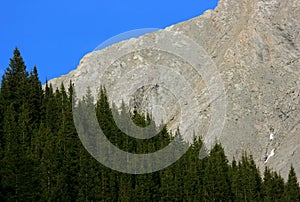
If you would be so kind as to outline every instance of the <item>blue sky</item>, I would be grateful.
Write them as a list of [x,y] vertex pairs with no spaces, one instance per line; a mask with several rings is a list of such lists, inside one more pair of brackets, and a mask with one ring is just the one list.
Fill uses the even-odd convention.
[[130,30],[144,28],[163,28],[170,25],[187,20],[202,14],[205,10],[215,8],[217,4],[218,0],[211,0],[207,1],[201,0],[146,0],[79,0],[27,0],[23,1],[19,0],[3,0],[0,4],[0,71],[1,75],[9,63],[9,58],[11,58],[15,47],[19,48],[29,71],[36,64],[41,79],[43,83],[46,78],[51,79],[67,73],[71,70],[76,68],[81,58],[87,53],[92,51],[100,44],[111,37]]

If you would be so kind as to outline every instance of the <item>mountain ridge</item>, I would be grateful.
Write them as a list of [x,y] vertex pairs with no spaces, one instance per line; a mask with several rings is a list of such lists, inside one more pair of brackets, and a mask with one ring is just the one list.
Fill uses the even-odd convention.
[[[276,170],[286,179],[290,167],[289,164],[293,164],[299,180],[300,178],[300,93],[300,27],[296,20],[300,18],[300,1],[258,0],[253,1],[247,0],[220,0],[217,9],[207,11],[202,15],[189,20],[166,28],[167,31],[177,32],[188,37],[204,49],[215,64],[221,76],[226,92],[227,108],[225,125],[219,140],[222,144],[230,160],[234,157],[239,158],[244,151],[250,152],[261,170],[267,165]],[[59,87],[61,82],[68,84],[71,79],[83,94],[89,85],[95,96],[99,86],[99,69],[100,63],[99,59],[105,55],[111,56],[127,44],[134,45],[147,41],[147,37],[162,37],[162,31],[148,34],[137,39],[132,39],[115,44],[100,51],[90,53],[83,57],[77,69],[64,76],[48,81],[55,87]],[[199,118],[203,124],[199,134],[205,134],[209,125],[209,119],[211,115],[211,109],[209,105],[209,96],[202,78],[191,77],[192,68],[179,58],[176,62],[171,54],[165,54],[164,58],[167,62],[161,60],[156,63],[185,69],[180,73],[194,81],[193,87],[199,94]],[[174,110],[165,116],[172,120],[174,128],[179,120],[178,111],[172,96],[165,98],[156,96],[152,86],[144,87],[149,94],[138,92],[132,96],[139,99],[142,106],[147,108],[151,103],[156,105],[156,98],[166,106]],[[108,70],[118,71],[123,66],[152,64],[155,60],[147,56],[148,52],[140,52],[124,56],[123,60]],[[173,85],[177,84],[166,76],[165,79]],[[137,103],[131,102],[127,98],[128,104],[132,107]],[[188,125],[196,124],[191,118]],[[186,110],[191,113],[195,110],[190,108]],[[152,53],[158,57],[161,53]],[[146,97],[153,101],[145,101]],[[126,88],[119,93],[125,93]],[[159,87],[158,91],[164,92]],[[274,155],[270,156],[273,150]],[[273,134],[273,138],[269,137]]]

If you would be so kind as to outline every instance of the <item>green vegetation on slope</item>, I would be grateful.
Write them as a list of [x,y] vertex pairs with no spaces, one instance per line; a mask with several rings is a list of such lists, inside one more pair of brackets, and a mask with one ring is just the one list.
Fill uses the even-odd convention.
[[[251,156],[244,155],[241,161],[229,164],[222,146],[218,143],[211,151],[209,157],[202,160],[198,159],[199,151],[202,145],[201,140],[196,139],[188,151],[181,159],[171,166],[155,173],[139,175],[134,175],[119,173],[103,166],[94,159],[83,147],[77,135],[72,116],[72,100],[73,88],[71,83],[67,90],[62,84],[60,89],[53,89],[48,84],[43,91],[36,68],[28,73],[19,51],[16,49],[8,67],[3,75],[0,96],[0,201],[300,201],[300,194],[298,182],[292,167],[286,184],[280,175],[266,168],[262,178]],[[105,91],[102,87],[95,108],[99,123],[109,140],[123,150],[135,153],[146,153],[155,151],[164,147],[173,139],[167,131],[166,127],[155,137],[145,141],[139,140],[129,137],[118,129],[113,119],[112,113],[114,109],[109,106]],[[151,120],[136,112],[131,115],[134,122],[141,127],[147,126]],[[92,103],[93,98],[88,92],[81,104]],[[124,106],[119,118],[129,112]],[[178,138],[179,144],[185,144],[182,139]]]

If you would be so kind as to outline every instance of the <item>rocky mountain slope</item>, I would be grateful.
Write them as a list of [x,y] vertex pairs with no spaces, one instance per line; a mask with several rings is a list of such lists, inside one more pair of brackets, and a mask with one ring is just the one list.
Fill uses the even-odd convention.
[[[300,0],[220,0],[218,7],[214,10],[205,12],[203,15],[167,28],[166,30],[186,36],[204,50],[214,64],[224,87],[226,106],[224,110],[224,125],[221,119],[222,130],[218,136],[205,136],[209,130],[213,114],[212,104],[220,98],[211,99],[208,83],[218,77],[214,74],[207,77],[197,73],[193,67],[193,62],[186,60],[185,56],[179,57],[176,50],[171,51],[163,44],[161,50],[151,47],[152,43],[164,43],[166,36],[164,30],[145,35],[137,39],[131,39],[111,46],[103,50],[87,54],[81,61],[77,69],[64,76],[48,81],[55,87],[59,87],[61,82],[68,84],[71,79],[75,83],[77,94],[84,94],[89,85],[95,95],[103,79],[114,92],[109,92],[111,99],[120,107],[120,97],[130,106],[146,110],[150,110],[156,120],[168,122],[171,129],[179,128],[186,133],[192,125],[193,132],[203,136],[207,142],[217,139],[222,143],[229,158],[240,157],[244,150],[252,154],[262,170],[266,165],[280,172],[285,179],[291,163],[295,168],[299,179],[300,176],[300,22]],[[183,47],[186,57],[199,54],[199,63],[206,62],[202,52],[196,51],[192,48]],[[126,47],[135,47],[134,51],[118,55],[117,52]],[[182,82],[176,77],[177,73],[184,78]],[[146,43],[151,49],[138,49],[138,47],[145,47]],[[189,88],[184,83],[184,79],[190,83]],[[191,97],[188,88],[195,94]],[[175,91],[168,90],[176,85]],[[163,67],[174,68],[169,70]],[[147,69],[141,70],[141,66]],[[190,139],[192,135],[187,133]],[[182,101],[185,97],[186,103]]]

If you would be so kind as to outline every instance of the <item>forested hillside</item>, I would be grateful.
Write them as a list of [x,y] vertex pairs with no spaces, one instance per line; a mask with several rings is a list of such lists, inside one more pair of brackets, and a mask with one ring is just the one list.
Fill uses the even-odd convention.
[[[196,138],[188,151],[181,159],[171,166],[163,170],[151,174],[135,175],[126,174],[117,172],[103,166],[90,155],[81,144],[74,125],[72,113],[72,100],[73,88],[71,83],[66,87],[62,85],[60,89],[53,89],[51,85],[46,84],[45,90],[41,85],[36,66],[32,71],[28,72],[18,49],[16,49],[8,67],[2,77],[0,96],[0,201],[294,201],[300,201],[300,190],[293,167],[291,167],[287,183],[278,173],[266,168],[264,173],[260,173],[251,155],[244,154],[242,159],[229,163],[227,159],[221,144],[217,144],[210,153],[209,157],[202,160],[198,158],[200,149],[202,145],[201,140]],[[139,140],[129,137],[118,129],[113,119],[112,113],[115,109],[110,107],[106,95],[105,89],[101,88],[95,108],[99,124],[110,141],[122,149],[134,153],[146,153],[158,150],[166,146],[174,138],[168,132],[166,127],[155,137],[145,141]],[[152,118],[134,112],[131,116],[134,122],[141,127],[147,126]],[[81,104],[94,103],[91,96],[88,92]],[[179,134],[177,133],[177,140],[179,144],[185,144]],[[120,115],[124,113],[129,113],[125,105]]]

